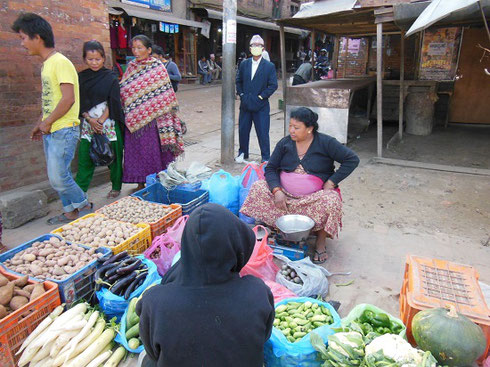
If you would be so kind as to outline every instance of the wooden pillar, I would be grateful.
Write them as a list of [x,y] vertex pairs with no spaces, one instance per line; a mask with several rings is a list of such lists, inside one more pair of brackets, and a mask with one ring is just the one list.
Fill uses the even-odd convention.
[[339,52],[340,37],[339,35],[335,35],[334,49],[334,53],[332,59],[332,65],[334,74],[334,78],[337,78],[337,71]]
[[404,65],[405,61],[404,57],[405,51],[405,38],[403,30],[401,33],[400,48],[400,78],[399,111],[399,139],[401,140],[403,136],[403,130],[404,108],[404,95],[405,97],[404,88]]
[[284,130],[284,136],[288,135],[288,129],[289,123],[286,119],[286,108],[287,94],[286,96],[287,90],[287,75],[286,64],[285,37],[284,26],[280,24],[280,54],[281,60],[282,80],[283,96]]
[[383,42],[382,35],[383,27],[382,23],[377,23],[377,51],[376,49],[377,56],[377,118],[377,156],[382,158],[382,147],[383,143],[382,136],[383,123],[382,108],[382,91],[383,69],[382,61],[383,57]]

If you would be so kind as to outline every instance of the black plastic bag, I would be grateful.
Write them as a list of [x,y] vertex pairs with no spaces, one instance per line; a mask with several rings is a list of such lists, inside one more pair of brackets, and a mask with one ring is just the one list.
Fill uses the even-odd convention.
[[108,138],[103,134],[98,134],[94,133],[92,137],[91,142],[89,154],[93,162],[97,166],[108,166],[114,161],[115,157],[114,153],[112,149],[111,144]]

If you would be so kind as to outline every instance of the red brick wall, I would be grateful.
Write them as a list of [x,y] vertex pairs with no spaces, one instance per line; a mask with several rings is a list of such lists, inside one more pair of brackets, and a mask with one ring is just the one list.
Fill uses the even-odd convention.
[[[0,13],[2,17],[0,24],[0,186],[0,192],[47,180],[42,142],[30,142],[29,135],[32,125],[39,117],[41,112],[40,100],[41,92],[40,70],[41,66],[41,58],[28,56],[25,50],[21,47],[18,35],[12,32],[10,27],[20,12],[33,12],[42,16],[51,23],[55,35],[56,49],[68,57],[75,65],[78,70],[83,70],[82,45],[86,40],[96,39],[102,42],[110,59],[108,17],[107,6],[103,0],[12,0],[0,2]],[[111,66],[111,60],[107,59],[106,65]]]

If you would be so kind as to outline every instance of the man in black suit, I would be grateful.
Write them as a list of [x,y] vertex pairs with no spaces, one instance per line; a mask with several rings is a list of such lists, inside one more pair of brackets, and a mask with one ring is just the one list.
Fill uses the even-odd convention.
[[249,145],[250,133],[253,121],[257,135],[261,152],[262,163],[270,158],[270,143],[269,139],[270,117],[270,111],[269,98],[278,88],[276,72],[274,64],[266,60],[261,56],[264,49],[264,40],[258,35],[254,35],[250,42],[250,49],[252,57],[241,62],[236,79],[236,89],[241,101],[239,119],[239,152],[236,161],[241,162],[249,158]]

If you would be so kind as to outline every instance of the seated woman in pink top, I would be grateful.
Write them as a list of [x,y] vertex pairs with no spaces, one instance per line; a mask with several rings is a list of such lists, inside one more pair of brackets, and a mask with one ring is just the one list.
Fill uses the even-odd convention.
[[[266,181],[257,181],[252,187],[249,194],[240,211],[244,214],[273,227],[280,216],[287,214],[299,214],[308,216],[315,221],[315,228],[317,239],[313,262],[318,263],[323,263],[327,260],[326,247],[326,238],[333,238],[337,236],[342,217],[342,199],[337,185],[349,175],[359,165],[359,159],[353,151],[340,143],[333,137],[318,132],[318,114],[305,107],[301,107],[291,112],[289,130],[290,135],[285,137],[277,144],[265,170]],[[335,171],[334,162],[340,163],[340,167]]]

